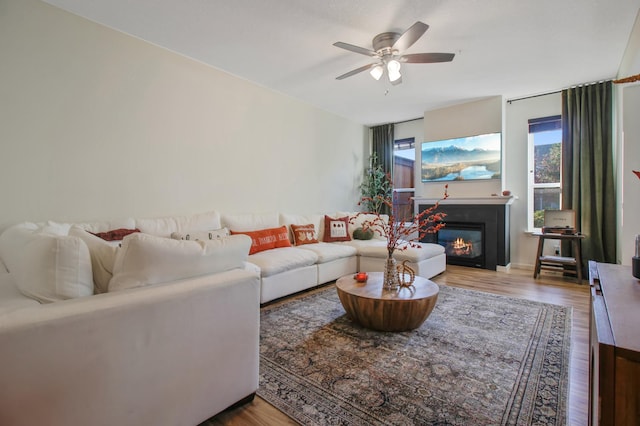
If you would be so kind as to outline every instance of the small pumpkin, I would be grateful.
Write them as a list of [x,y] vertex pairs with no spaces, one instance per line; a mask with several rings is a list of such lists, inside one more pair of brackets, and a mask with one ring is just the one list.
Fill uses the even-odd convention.
[[366,229],[366,230],[361,227],[358,228],[353,231],[353,238],[359,240],[369,240],[373,238],[374,232],[372,229]]

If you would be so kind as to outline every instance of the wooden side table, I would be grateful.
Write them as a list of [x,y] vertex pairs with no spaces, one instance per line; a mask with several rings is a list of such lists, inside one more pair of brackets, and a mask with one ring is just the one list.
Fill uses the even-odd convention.
[[[560,271],[566,274],[575,275],[579,283],[582,283],[582,279],[581,240],[586,237],[582,234],[567,234],[545,233],[534,233],[533,235],[539,237],[538,248],[536,257],[536,261],[533,278],[537,278],[540,274],[540,270],[549,270]],[[572,246],[574,257],[553,256],[543,255],[544,242],[549,239],[554,240],[569,241]]]
[[422,277],[416,276],[413,288],[402,288],[396,291],[383,290],[383,272],[371,272],[366,283],[357,282],[352,275],[345,276],[337,280],[336,287],[341,303],[350,318],[366,328],[383,331],[408,331],[419,327],[431,313],[437,301],[439,287],[434,283]]

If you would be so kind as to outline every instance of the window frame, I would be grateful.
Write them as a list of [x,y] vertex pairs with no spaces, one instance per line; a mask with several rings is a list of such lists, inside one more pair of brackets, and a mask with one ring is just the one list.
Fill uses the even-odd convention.
[[[414,177],[411,187],[396,187],[395,181],[393,182],[392,195],[394,214],[397,220],[401,220],[407,216],[414,216],[414,205],[413,198],[415,195],[415,179]],[[392,173],[395,173],[396,161],[396,157],[395,153],[398,151],[412,150],[414,153],[413,166],[415,174],[415,136],[406,138],[394,140],[393,149],[393,159],[394,157]],[[412,194],[409,196],[410,200],[409,207],[400,215],[399,199],[404,196],[399,194]]]
[[[535,133],[554,130],[562,130],[561,115],[550,116],[528,119],[528,167],[527,190],[528,203],[527,214],[527,227],[530,232],[541,232],[541,227],[535,227],[535,204],[534,197],[536,189],[553,188],[559,189],[559,209],[562,205],[562,160],[560,166],[560,173],[559,182],[545,183],[535,183]],[[560,143],[561,149],[563,141],[561,137]]]

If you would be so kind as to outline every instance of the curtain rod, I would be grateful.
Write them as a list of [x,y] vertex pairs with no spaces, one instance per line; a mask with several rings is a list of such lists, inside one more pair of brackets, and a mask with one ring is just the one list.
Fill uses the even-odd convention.
[[512,102],[539,97],[554,94],[562,92],[560,91],[562,90],[559,90],[555,91],[539,94],[523,97],[512,99],[507,100],[507,103],[511,104]]
[[425,117],[417,117],[419,118],[410,119],[398,122],[392,123],[390,124],[401,124],[413,121],[415,121],[423,119]]
[[554,94],[560,93],[565,90],[578,87],[587,86],[599,83],[607,82],[608,81],[612,81],[612,78],[607,80],[603,80],[592,82],[573,85],[569,87],[562,89],[544,93],[528,96],[517,98],[507,100],[507,103],[511,104],[513,102],[544,96]]

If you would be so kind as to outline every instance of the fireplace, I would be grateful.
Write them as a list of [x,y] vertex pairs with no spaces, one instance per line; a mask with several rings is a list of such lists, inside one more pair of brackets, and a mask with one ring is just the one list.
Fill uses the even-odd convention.
[[[443,221],[446,225],[436,234],[426,234],[420,241],[430,243],[442,243],[437,239],[450,240],[449,231],[461,233],[463,244],[457,243],[458,253],[465,253],[464,240],[472,240],[473,252],[469,251],[470,254],[461,256],[447,252],[447,263],[496,270],[500,267],[506,267],[510,264],[509,223],[509,200],[495,197],[489,202],[482,203],[483,199],[478,198],[476,203],[472,203],[465,199],[447,200],[440,204],[438,211],[446,214]],[[417,199],[417,210],[420,212],[433,205],[430,199]],[[477,243],[479,233],[481,242]]]
[[448,264],[485,268],[484,231],[484,224],[480,223],[469,223],[447,222],[445,227],[440,230],[434,237],[437,243],[444,246]]

